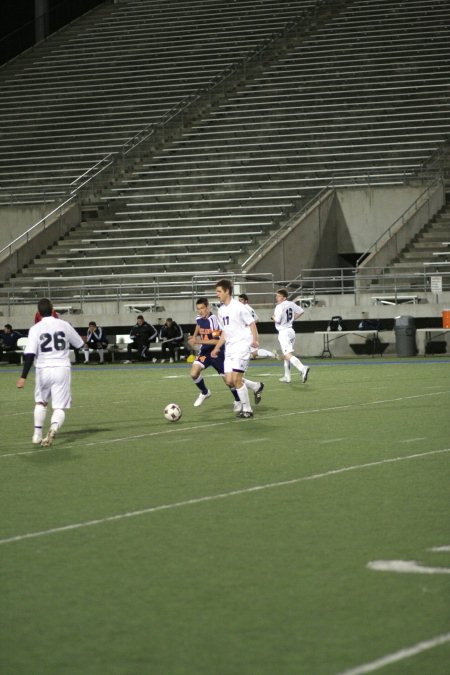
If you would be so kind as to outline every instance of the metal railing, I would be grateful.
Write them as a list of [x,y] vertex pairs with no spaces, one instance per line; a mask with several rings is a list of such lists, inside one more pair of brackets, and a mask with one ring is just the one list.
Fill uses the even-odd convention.
[[360,255],[356,262],[356,266],[360,267],[369,256],[379,251],[385,243],[397,235],[399,231],[419,210],[423,206],[429,202],[434,193],[442,187],[443,183],[443,179],[441,175],[436,175],[423,192],[407,208],[393,223],[389,225],[383,233],[377,237],[373,243]]
[[41,297],[48,297],[56,304],[69,304],[82,312],[88,304],[98,302],[112,302],[117,304],[117,312],[125,303],[161,305],[164,300],[189,300],[194,307],[195,298],[204,295],[214,298],[216,281],[224,277],[231,280],[236,294],[245,292],[251,295],[253,304],[272,304],[276,288],[287,287],[290,298],[305,297],[316,299],[317,296],[340,295],[354,295],[356,305],[363,299],[386,295],[396,297],[405,294],[427,294],[428,302],[432,302],[433,280],[438,276],[442,282],[442,292],[450,292],[450,271],[435,273],[424,268],[423,272],[409,273],[394,273],[374,267],[370,275],[362,280],[357,276],[355,268],[324,268],[320,269],[304,269],[296,279],[276,279],[272,273],[245,274],[236,272],[196,274],[186,273],[176,280],[168,280],[167,274],[145,275],[136,281],[114,276],[111,280],[102,279],[93,285],[92,279],[64,286],[56,279],[28,286],[15,286],[13,282],[0,289],[0,306],[5,307],[9,314],[15,306],[33,304]]

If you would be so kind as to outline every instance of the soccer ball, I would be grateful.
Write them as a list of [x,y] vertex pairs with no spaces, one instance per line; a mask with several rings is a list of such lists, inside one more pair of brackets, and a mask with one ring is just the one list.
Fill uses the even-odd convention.
[[164,410],[164,415],[167,420],[172,422],[176,422],[180,419],[182,415],[182,411],[179,405],[175,403],[169,403]]

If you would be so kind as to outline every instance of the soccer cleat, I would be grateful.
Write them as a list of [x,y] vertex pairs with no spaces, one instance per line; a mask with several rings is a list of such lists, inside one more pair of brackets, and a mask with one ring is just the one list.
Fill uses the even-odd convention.
[[302,382],[305,384],[308,378],[308,374],[310,369],[309,367],[305,367],[305,369],[302,375]]
[[40,445],[42,441],[42,434],[39,430],[39,432],[35,432],[32,437],[32,443],[35,445]]
[[208,389],[208,391],[206,394],[200,393],[194,403],[194,407],[198,407],[202,405],[205,400],[211,396],[211,393]]
[[170,363],[174,363],[174,359],[171,357],[169,360]]
[[238,415],[239,418],[242,419],[246,419],[253,418],[253,412],[249,411],[241,411]]
[[57,428],[53,427],[51,427],[46,437],[42,439],[41,444],[41,446],[46,447],[50,447],[52,444],[55,436],[57,432]]
[[284,376],[280,378],[279,379],[280,382],[290,383],[292,381]]
[[242,402],[238,401],[235,401],[233,405],[233,412],[239,413],[242,409]]
[[259,389],[255,392],[254,393],[255,403],[256,405],[260,403],[262,397],[262,393],[264,388],[264,385],[261,381]]

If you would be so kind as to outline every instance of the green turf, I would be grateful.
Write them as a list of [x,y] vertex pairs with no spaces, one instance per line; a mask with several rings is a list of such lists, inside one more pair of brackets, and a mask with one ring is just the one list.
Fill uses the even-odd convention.
[[[33,374],[22,392],[15,388],[18,370],[7,366],[0,371],[1,441],[0,608],[0,673],[11,675],[334,675],[450,632],[449,575],[384,572],[367,569],[371,560],[416,560],[429,567],[450,568],[450,552],[430,552],[431,547],[449,545],[450,363],[447,359],[369,360],[361,362],[313,361],[308,383],[279,384],[281,365],[263,361],[251,365],[249,377],[267,384],[253,420],[236,420],[231,410],[232,398],[218,377],[205,374],[214,395],[198,409],[192,405],[198,392],[190,380],[188,366],[92,366],[73,369],[73,407],[52,449],[32,449]],[[381,669],[384,674],[443,675],[449,672],[450,646],[448,642]],[[183,419],[170,425],[161,411],[172,400],[182,405]]]

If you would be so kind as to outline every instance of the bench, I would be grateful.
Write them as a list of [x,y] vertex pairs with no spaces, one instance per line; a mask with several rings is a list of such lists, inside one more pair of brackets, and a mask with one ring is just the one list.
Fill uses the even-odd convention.
[[[129,334],[117,334],[114,343],[109,343],[108,350],[111,355],[112,362],[116,361],[124,361],[123,357],[127,357],[127,345],[133,342]],[[148,349],[149,355],[149,360],[155,362],[161,359],[162,355],[162,343],[158,340],[151,342]],[[181,360],[184,360],[192,351],[189,345],[188,340],[189,334],[184,333],[184,342],[180,347],[179,351]]]

